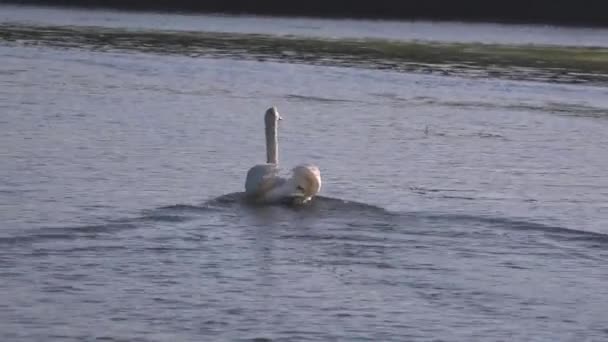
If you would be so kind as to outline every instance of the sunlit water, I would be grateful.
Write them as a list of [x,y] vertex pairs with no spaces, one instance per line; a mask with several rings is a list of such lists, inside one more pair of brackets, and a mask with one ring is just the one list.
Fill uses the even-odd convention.
[[[405,341],[409,340],[480,341],[599,341],[608,339],[608,157],[608,88],[601,84],[554,83],[489,77],[474,78],[302,63],[247,60],[247,55],[226,58],[105,49],[62,47],[44,44],[22,45],[0,40],[0,156],[0,339],[4,341],[210,341],[215,340],[298,341]],[[285,119],[280,124],[281,163],[285,168],[305,161],[320,166],[323,178],[322,196],[306,207],[249,207],[239,201],[247,168],[264,160],[263,112],[275,104]],[[154,28],[156,15],[127,14]],[[37,24],[50,25],[62,22],[54,10]],[[112,18],[111,12],[81,12],[87,15]],[[65,20],[72,25],[85,25],[77,21],[65,11]],[[451,28],[435,24],[434,29],[447,35]],[[13,16],[10,22],[25,22],[33,18]],[[278,26],[307,21],[280,20]]]

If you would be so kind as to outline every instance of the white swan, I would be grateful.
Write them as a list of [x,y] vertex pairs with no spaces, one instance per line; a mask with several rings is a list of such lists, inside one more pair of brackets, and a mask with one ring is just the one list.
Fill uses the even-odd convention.
[[274,203],[288,201],[292,201],[297,204],[305,203],[311,200],[321,189],[321,178],[319,169],[316,166],[307,164],[299,165],[292,169],[292,176],[289,178],[283,178],[279,176],[278,160],[278,121],[283,119],[278,112],[276,107],[271,107],[266,111],[265,118],[266,147],[267,159],[267,163],[254,166],[248,171],[245,184],[245,195],[251,200],[258,203]]

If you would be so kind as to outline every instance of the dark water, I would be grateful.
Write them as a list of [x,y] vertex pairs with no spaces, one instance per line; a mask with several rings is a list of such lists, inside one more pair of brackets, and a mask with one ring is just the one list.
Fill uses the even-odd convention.
[[[290,32],[289,40],[272,36],[269,27],[287,31],[307,20],[256,21],[250,18],[187,17],[192,22],[230,27],[251,23],[247,30],[209,29],[187,26],[182,34],[174,27],[154,31],[158,15],[33,9],[0,8],[0,141],[1,151],[0,186],[0,332],[1,341],[254,341],[410,341],[602,341],[608,339],[608,156],[608,92],[602,44],[577,44],[569,39],[585,30],[536,28],[553,32],[551,45],[482,45],[467,39],[479,26],[462,24],[460,41],[453,26],[435,23],[431,37],[451,36],[443,43],[413,42],[407,34],[398,42],[349,40],[339,35],[302,39],[307,32]],[[306,207],[252,207],[240,203],[246,169],[263,160],[262,114],[273,103],[281,110],[280,146],[283,166],[312,161],[322,169],[324,195]],[[309,21],[309,25],[323,25],[322,32],[361,32],[355,21]],[[482,36],[515,38],[530,27],[486,26]],[[400,36],[395,23],[360,22]],[[165,16],[165,21],[178,26],[184,16]],[[111,28],[94,21],[113,17]],[[392,67],[384,68],[379,56],[388,56]],[[436,48],[445,48],[438,58],[429,52]],[[426,53],[406,54],[410,47]],[[375,53],[360,50],[372,46]]]

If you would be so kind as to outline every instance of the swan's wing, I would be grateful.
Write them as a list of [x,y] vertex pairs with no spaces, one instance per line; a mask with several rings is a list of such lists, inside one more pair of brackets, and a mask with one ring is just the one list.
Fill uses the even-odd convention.
[[278,167],[274,164],[259,164],[261,165],[256,165],[249,169],[246,178],[245,187],[245,191],[247,195],[252,196],[256,196],[262,193],[267,189],[272,186],[273,179],[277,177],[278,171]]
[[252,167],[248,172],[245,187],[247,196],[258,202],[272,203],[286,201],[296,201],[293,203],[304,203],[308,201],[320,191],[321,185],[321,179],[318,167],[311,165],[301,165],[294,167],[292,177],[286,179],[278,176],[279,170],[275,164],[262,164]]
[[319,168],[317,166],[308,164],[299,165],[292,169],[293,174],[292,178],[298,191],[306,198],[310,198],[316,195],[320,191],[322,184],[320,172]]
[[261,185],[259,191],[262,200],[268,202],[274,202],[278,201],[284,197],[290,196],[294,187],[289,185],[289,180],[281,177],[276,176],[274,177],[270,177],[264,180]]

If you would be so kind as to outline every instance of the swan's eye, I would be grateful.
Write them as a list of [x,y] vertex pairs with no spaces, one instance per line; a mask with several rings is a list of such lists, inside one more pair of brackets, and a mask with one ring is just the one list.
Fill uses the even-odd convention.
[[302,191],[300,192],[304,192],[305,191],[304,187],[303,187],[300,185],[298,185],[296,189]]

